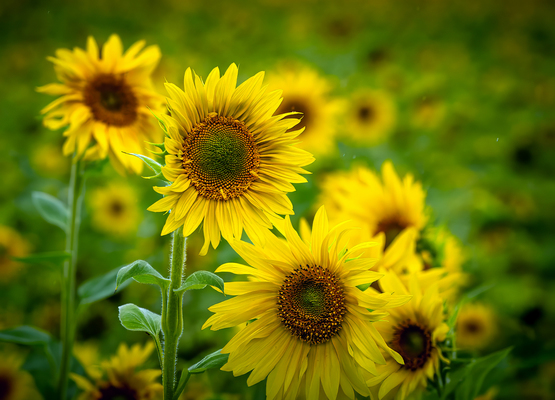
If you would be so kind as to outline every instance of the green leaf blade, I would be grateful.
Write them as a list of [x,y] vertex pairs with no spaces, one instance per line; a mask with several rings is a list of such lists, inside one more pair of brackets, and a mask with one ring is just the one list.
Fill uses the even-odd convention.
[[40,264],[44,263],[47,264],[60,265],[67,259],[71,258],[71,254],[67,252],[63,251],[55,251],[51,252],[38,253],[34,254],[23,257],[12,257],[13,260],[29,264]]
[[192,274],[188,276],[181,286],[180,288],[174,290],[175,293],[180,293],[184,292],[188,290],[193,290],[204,289],[208,285],[212,286],[219,289],[223,294],[224,290],[224,282],[222,278],[215,274],[211,272],[207,271],[197,271]]
[[61,228],[65,232],[67,232],[68,221],[69,217],[69,212],[65,204],[58,199],[46,193],[36,191],[32,193],[32,199],[33,203],[43,218],[48,222]]
[[[103,275],[95,277],[86,281],[79,287],[77,292],[80,300],[80,305],[89,304],[109,297],[116,293],[116,289],[115,280],[120,268],[116,268]],[[126,287],[131,282],[129,281],[121,283],[120,288]]]
[[170,280],[164,277],[148,263],[143,260],[138,260],[130,264],[121,268],[117,274],[116,281],[116,291],[120,286],[120,285],[129,279],[133,278],[136,281],[140,283],[151,284],[155,284],[159,286],[164,290],[166,289],[170,282]]
[[202,373],[209,369],[217,368],[221,368],[227,361],[229,357],[229,354],[222,354],[220,349],[210,354],[205,357],[200,361],[189,367],[188,370],[190,374],[197,374]]
[[140,154],[123,152],[126,154],[131,155],[137,157],[143,161],[150,169],[154,171],[154,175],[146,177],[142,178],[149,179],[163,177],[162,172],[162,165],[156,161],[147,156],[142,155]]
[[38,329],[31,326],[24,325],[14,328],[12,328],[0,331],[0,341],[14,343],[24,345],[46,345],[50,342],[51,338],[49,334],[43,331]]
[[146,332],[155,337],[157,336],[161,329],[161,316],[148,310],[129,303],[119,307],[119,318],[122,325],[125,328],[132,331],[141,331]]

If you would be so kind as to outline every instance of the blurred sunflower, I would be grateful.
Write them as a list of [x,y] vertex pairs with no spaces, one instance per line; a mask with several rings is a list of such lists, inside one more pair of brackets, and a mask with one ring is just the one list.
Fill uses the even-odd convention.
[[336,120],[341,108],[341,101],[333,100],[328,96],[332,86],[329,80],[318,74],[318,72],[308,67],[290,67],[284,68],[269,76],[268,84],[271,89],[283,89],[283,101],[275,113],[279,114],[291,112],[299,112],[303,113],[301,121],[294,129],[305,128],[304,132],[298,137],[302,142],[297,146],[317,155],[325,155],[333,152],[336,148],[334,139],[336,131]]
[[320,198],[320,203],[331,209],[330,213],[334,221],[345,220],[351,220],[364,229],[360,231],[361,241],[368,241],[382,231],[385,236],[385,248],[389,247],[397,236],[406,229],[413,227],[419,232],[426,224],[428,217],[424,211],[426,195],[420,182],[415,182],[412,174],[407,174],[401,181],[390,161],[385,161],[382,166],[382,183],[377,175],[366,167],[361,166],[348,172],[338,172],[330,174],[323,180]]
[[301,168],[314,160],[311,154],[293,146],[302,130],[289,130],[299,123],[299,119],[291,118],[295,113],[273,115],[281,103],[281,91],[266,92],[266,86],[262,86],[263,72],[259,73],[236,88],[238,70],[236,64],[232,64],[221,79],[219,69],[215,68],[209,75],[205,83],[189,69],[185,73],[184,85],[185,91],[170,83],[165,84],[170,95],[168,103],[171,116],[161,115],[166,131],[165,147],[168,154],[162,172],[171,185],[166,187],[155,187],[156,191],[166,196],[147,209],[154,212],[170,212],[161,235],[169,234],[183,225],[183,235],[188,236],[204,221],[204,245],[201,250],[202,255],[206,254],[210,243],[215,249],[222,238],[240,237],[244,228],[251,241],[264,240],[265,230],[272,227],[269,216],[278,218],[277,214],[293,214],[292,204],[285,193],[295,190],[291,183],[307,182],[300,174],[309,173]]
[[19,235],[20,234],[9,227],[0,225],[0,281],[8,281],[18,272],[18,268],[21,264],[11,259],[13,257],[23,257],[27,255],[29,251],[29,245],[27,241]]
[[4,354],[0,358],[0,400],[33,400],[42,399],[42,397],[36,390],[32,377],[27,372],[20,369],[24,359],[15,354]]
[[247,381],[249,386],[266,379],[266,399],[294,399],[300,396],[310,399],[355,398],[355,391],[363,395],[369,395],[361,370],[377,374],[375,363],[384,364],[385,359],[379,349],[402,364],[400,355],[388,347],[372,323],[382,319],[388,314],[382,310],[407,303],[411,296],[393,296],[389,293],[373,294],[363,292],[356,286],[377,280],[383,275],[368,270],[376,260],[360,257],[352,258],[373,245],[369,243],[360,244],[345,250],[338,243],[346,232],[345,224],[330,229],[324,206],[316,214],[310,238],[302,239],[293,228],[287,215],[282,227],[285,240],[269,234],[264,248],[236,240],[229,242],[234,249],[250,266],[233,263],[223,264],[216,271],[250,276],[248,281],[225,283],[225,293],[237,296],[208,308],[214,313],[203,326],[215,330],[232,327],[255,319],[238,332],[221,351],[231,355],[221,370],[232,371],[235,376],[252,371]]
[[363,90],[352,95],[349,105],[346,108],[346,129],[343,136],[349,141],[353,142],[360,146],[372,146],[384,142],[390,134],[396,122],[396,107],[394,101],[386,92],[373,90]]
[[[147,369],[136,371],[137,367],[143,365],[154,349],[154,344],[149,342],[143,347],[137,343],[130,348],[125,344],[121,344],[118,349],[117,354],[108,361],[101,362],[100,370],[91,369],[89,365],[84,366],[87,372],[93,372],[94,383],[82,376],[75,374],[70,375],[82,392],[78,398],[80,400],[94,400],[115,399],[119,398],[131,400],[153,400],[161,397],[163,386],[156,382],[161,373],[160,369]],[[102,375],[106,375],[107,380],[102,380]],[[84,359],[91,358],[85,355]]]
[[[113,34],[104,45],[101,53],[94,38],[89,37],[86,51],[76,47],[73,51],[66,49],[58,49],[55,57],[47,57],[54,64],[57,76],[62,83],[55,83],[36,88],[39,92],[61,96],[42,110],[41,114],[46,114],[43,123],[48,128],[54,130],[70,125],[64,134],[67,138],[62,150],[65,156],[75,154],[77,158],[85,154],[86,159],[103,159],[108,156],[116,169],[123,174],[126,169],[139,174],[144,166],[140,159],[123,154],[123,151],[134,153],[144,153],[144,141],[155,142],[159,135],[150,110],[159,110],[162,104],[162,98],[153,91],[150,76],[157,65],[161,56],[158,46],[149,46],[141,52],[145,45],[144,41],[135,42],[124,54],[120,37]],[[91,142],[95,143],[89,148]]]
[[497,329],[495,313],[491,307],[480,303],[467,303],[462,307],[457,316],[456,331],[456,343],[459,348],[473,350],[479,350],[488,346],[492,341],[496,334]]
[[104,187],[99,188],[92,192],[90,198],[90,206],[92,213],[92,223],[95,228],[102,232],[117,236],[126,236],[136,231],[141,218],[137,203],[137,194],[133,187],[121,182],[113,182]]
[[[404,365],[399,364],[396,360],[388,359],[386,365],[378,367],[378,375],[367,380],[368,385],[375,396],[380,400],[384,398],[399,400],[403,400],[415,391],[425,389],[428,379],[433,380],[435,375],[439,370],[440,360],[448,361],[442,356],[438,343],[444,341],[449,328],[444,322],[443,301],[438,293],[437,286],[433,286],[424,291],[421,287],[416,275],[412,275],[408,285],[403,284],[394,272],[388,272],[378,282],[382,290],[386,292],[394,292],[400,295],[413,295],[411,301],[400,307],[391,310],[387,320],[378,322],[375,326],[390,347],[398,352],[404,358]],[[374,288],[369,288],[366,292],[375,292]]]

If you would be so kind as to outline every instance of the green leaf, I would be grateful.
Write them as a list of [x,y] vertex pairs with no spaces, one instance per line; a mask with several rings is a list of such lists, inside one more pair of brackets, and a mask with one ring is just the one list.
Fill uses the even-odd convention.
[[463,367],[448,375],[449,381],[442,394],[442,399],[446,399],[454,390],[456,400],[472,400],[484,391],[482,388],[484,381],[488,373],[504,359],[507,357],[512,348],[508,348],[486,356],[476,359],[474,359]]
[[133,331],[141,331],[146,332],[155,337],[157,336],[161,328],[161,316],[146,309],[141,308],[133,304],[126,304],[119,307],[119,318],[122,325],[127,329]]
[[155,284],[160,286],[164,291],[170,283],[170,280],[164,277],[148,263],[142,260],[138,260],[130,264],[121,268],[117,274],[116,283],[116,291],[121,284],[131,278],[140,283],[151,284]]
[[186,369],[182,370],[180,378],[174,392],[173,400],[178,400],[186,385],[191,375]]
[[60,265],[67,259],[71,258],[71,254],[67,252],[63,251],[56,251],[52,252],[48,252],[33,254],[28,256],[22,257],[12,257],[12,259],[21,262],[31,264],[45,264]]
[[[103,275],[95,277],[83,283],[78,289],[78,295],[80,299],[80,305],[89,304],[109,297],[115,294],[116,288],[114,281],[121,268],[116,268]],[[131,281],[122,283],[121,287],[126,287]]]
[[224,290],[224,282],[222,278],[215,274],[211,272],[207,271],[197,271],[190,275],[189,275],[183,283],[180,288],[174,290],[174,292],[179,293],[189,290],[200,289],[204,289],[208,285],[213,286],[219,289],[223,294]]
[[0,341],[20,344],[23,345],[47,345],[51,338],[49,334],[45,332],[31,326],[20,326],[18,327],[4,330],[0,331]]
[[220,349],[210,354],[205,357],[200,361],[193,365],[188,368],[188,372],[191,374],[198,374],[204,372],[209,369],[217,368],[221,368],[228,360],[229,354],[222,354]]
[[43,218],[48,222],[61,228],[62,230],[67,231],[69,212],[65,204],[58,199],[46,193],[40,192],[32,192],[32,200],[35,206]]
[[146,179],[151,179],[155,178],[162,177],[161,179],[164,179],[162,173],[162,165],[160,164],[156,161],[146,156],[140,154],[123,152],[126,154],[134,156],[139,158],[148,166],[154,171],[154,175],[146,177],[142,177]]

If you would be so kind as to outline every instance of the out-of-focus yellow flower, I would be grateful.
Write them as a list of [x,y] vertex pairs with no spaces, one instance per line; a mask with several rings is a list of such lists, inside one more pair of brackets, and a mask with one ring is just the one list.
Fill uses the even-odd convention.
[[32,378],[27,372],[20,369],[24,359],[15,354],[3,354],[0,358],[0,400],[38,400],[43,398],[37,391]]
[[190,68],[185,72],[184,91],[172,84],[165,84],[171,96],[168,100],[171,116],[160,115],[166,127],[165,148],[169,154],[165,157],[166,164],[162,169],[165,178],[172,184],[154,189],[165,197],[152,205],[147,209],[154,212],[166,212],[170,210],[161,235],[169,234],[183,225],[183,235],[188,236],[203,222],[205,243],[201,250],[202,255],[206,254],[210,244],[216,249],[222,236],[227,240],[241,237],[243,229],[252,241],[263,240],[266,231],[273,227],[269,217],[278,218],[278,214],[293,215],[293,207],[286,194],[295,190],[292,183],[307,182],[301,175],[307,173],[302,167],[315,161],[311,154],[294,146],[302,129],[290,130],[300,122],[293,113],[274,115],[281,102],[281,90],[268,93],[262,84],[264,72],[256,74],[236,88],[238,69],[233,63],[222,77],[217,67],[208,76],[205,83]]
[[335,139],[338,115],[341,110],[341,101],[329,98],[332,85],[330,81],[321,75],[315,70],[305,66],[286,66],[269,75],[268,83],[271,90],[283,90],[284,99],[276,112],[278,114],[286,113],[294,111],[303,113],[301,122],[294,129],[306,128],[298,137],[301,143],[297,146],[318,156],[330,154],[336,150]]
[[106,186],[98,189],[91,193],[90,199],[90,203],[92,214],[92,223],[94,227],[100,231],[116,236],[126,236],[133,232],[135,232],[141,219],[141,215],[137,203],[137,192],[130,186],[121,182],[112,182]]
[[420,182],[415,182],[412,175],[408,174],[401,180],[390,161],[386,161],[382,166],[382,180],[371,170],[362,166],[347,172],[336,172],[327,176],[322,184],[322,189],[318,202],[326,206],[334,222],[349,220],[361,228],[358,232],[358,242],[365,242],[371,239],[376,240],[375,236],[381,233],[385,235],[385,248],[389,247],[397,236],[406,229],[415,227],[418,232],[423,228],[428,218],[424,211],[425,203],[425,193]]
[[[379,399],[388,398],[399,400],[403,400],[413,392],[425,390],[428,380],[433,380],[435,375],[439,372],[440,360],[446,361],[441,352],[438,343],[444,341],[449,328],[445,322],[445,316],[443,312],[443,300],[440,296],[436,285],[423,290],[416,275],[412,274],[408,285],[404,284],[395,273],[390,271],[377,282],[383,292],[392,292],[402,295],[412,295],[412,299],[407,303],[399,307],[388,310],[390,315],[383,321],[375,323],[376,328],[383,336],[385,341],[403,357],[404,365],[388,357],[386,365],[378,365],[378,376],[368,378],[367,383],[371,390],[374,397]],[[372,287],[366,291],[375,292]]]
[[0,281],[9,281],[18,271],[18,269],[21,264],[11,259],[13,257],[23,257],[27,255],[30,247],[27,241],[19,235],[20,234],[8,226],[0,226]]
[[109,156],[114,167],[123,174],[125,170],[141,173],[144,163],[138,158],[124,154],[123,151],[133,153],[145,153],[144,141],[156,142],[161,135],[150,110],[161,110],[162,98],[153,91],[150,75],[157,65],[161,56],[158,46],[150,46],[143,50],[145,41],[136,42],[124,53],[120,37],[112,34],[100,51],[95,39],[89,36],[86,50],[75,47],[73,51],[66,49],[58,49],[55,57],[47,58],[54,63],[57,76],[62,83],[53,83],[38,88],[38,92],[61,96],[41,111],[45,116],[43,123],[48,129],[56,130],[69,125],[64,134],[67,139],[63,147],[63,153],[67,156],[75,153],[78,158],[84,155],[89,159],[103,159]]
[[495,313],[491,307],[485,304],[477,303],[467,303],[462,307],[457,316],[456,331],[456,346],[463,349],[478,350],[483,349],[491,343],[497,332],[497,325]]
[[[70,374],[72,378],[83,392],[79,396],[78,400],[95,400],[120,398],[142,400],[152,400],[160,398],[163,390],[163,386],[155,381],[162,374],[160,369],[144,369],[137,372],[137,368],[144,364],[153,351],[155,346],[152,342],[148,342],[144,347],[138,344],[128,348],[126,344],[121,344],[118,349],[117,354],[106,361],[101,362],[99,370],[91,370],[90,366],[85,365],[87,372],[92,371],[93,382],[82,376],[75,374]],[[81,352],[82,359],[87,359],[86,352]]]
[[247,281],[225,283],[225,293],[236,297],[210,307],[214,313],[203,326],[214,330],[232,327],[255,319],[238,332],[221,351],[230,354],[227,364],[221,368],[240,376],[251,371],[247,384],[253,385],[267,378],[266,391],[267,399],[294,399],[301,396],[311,400],[322,399],[355,398],[355,391],[366,396],[370,394],[364,383],[363,370],[377,375],[376,364],[386,363],[379,347],[390,357],[402,363],[401,357],[386,344],[372,323],[383,319],[387,314],[384,310],[406,303],[411,297],[392,295],[388,293],[366,293],[358,289],[359,285],[377,280],[382,275],[369,270],[375,262],[374,258],[354,257],[372,244],[366,243],[344,249],[339,242],[347,230],[346,225],[331,227],[323,207],[316,213],[312,231],[301,236],[294,230],[288,217],[279,227],[286,239],[280,239],[268,233],[265,248],[234,240],[231,245],[243,259],[249,260],[250,266],[233,263],[223,264],[216,271],[249,276]]
[[349,103],[346,107],[346,116],[345,114],[346,127],[343,133],[343,137],[348,141],[361,146],[372,146],[386,141],[392,130],[396,122],[396,106],[394,101],[386,92],[374,90],[363,90],[353,94]]

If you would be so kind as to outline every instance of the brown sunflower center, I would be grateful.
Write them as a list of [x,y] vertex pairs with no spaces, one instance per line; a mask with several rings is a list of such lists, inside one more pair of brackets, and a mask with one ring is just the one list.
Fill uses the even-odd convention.
[[369,105],[362,105],[358,108],[357,112],[357,116],[360,122],[363,123],[368,123],[373,120],[375,115],[375,111],[374,108]]
[[341,330],[343,317],[346,312],[344,291],[337,277],[327,269],[320,266],[312,266],[306,265],[296,269],[286,277],[279,291],[278,304],[278,314],[284,326],[290,331],[292,335],[310,344],[318,344],[327,342]]
[[[288,131],[300,129],[304,127],[310,127],[312,120],[312,112],[309,105],[303,99],[294,98],[290,99],[284,100],[276,112],[277,114],[293,112],[299,112],[303,113],[301,121],[295,126],[289,129]],[[299,118],[299,115],[291,115],[284,118]]]
[[431,335],[427,327],[422,324],[407,320],[395,327],[391,347],[399,353],[403,358],[405,363],[403,368],[414,371],[423,367],[431,356],[432,344]]
[[123,205],[120,201],[116,200],[114,200],[110,205],[110,211],[114,216],[118,216],[122,214],[124,210],[124,206]]
[[100,389],[101,396],[98,400],[136,400],[140,398],[137,392],[133,389],[129,387],[125,386],[117,387],[111,385]]
[[132,90],[122,77],[111,74],[99,74],[92,79],[85,88],[84,93],[84,102],[91,110],[95,119],[108,125],[119,126],[121,127],[130,125],[134,123],[137,117],[137,110],[138,102],[136,97]]
[[244,123],[233,118],[214,115],[209,117],[203,122],[194,127],[186,139],[184,145],[183,167],[200,195],[212,200],[225,200],[241,196],[258,176],[257,172],[260,164],[260,158],[257,145]]
[[469,320],[465,321],[463,325],[462,326],[464,330],[467,334],[474,335],[480,334],[483,329],[483,327],[481,321],[473,319]]
[[390,219],[392,220],[387,220],[381,221],[376,228],[376,232],[374,234],[381,232],[385,233],[385,248],[389,247],[395,238],[407,227],[406,224],[402,223],[394,219]]
[[9,376],[0,376],[0,399],[7,399],[9,398],[12,391],[13,384]]

